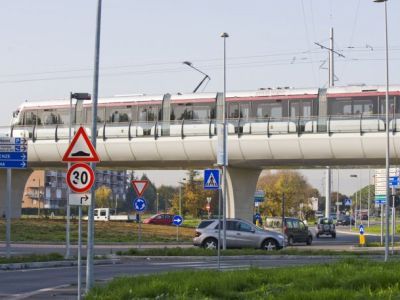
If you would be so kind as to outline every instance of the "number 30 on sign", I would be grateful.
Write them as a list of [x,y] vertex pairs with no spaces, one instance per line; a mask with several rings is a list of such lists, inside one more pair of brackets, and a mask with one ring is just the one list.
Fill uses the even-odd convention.
[[82,193],[90,190],[94,182],[94,173],[92,169],[86,164],[82,163],[78,163],[71,166],[67,173],[66,179],[67,183],[71,190],[78,193]]

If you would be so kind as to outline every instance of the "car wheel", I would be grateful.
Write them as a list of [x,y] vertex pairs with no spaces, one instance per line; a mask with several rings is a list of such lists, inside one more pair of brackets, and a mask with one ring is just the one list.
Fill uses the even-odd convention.
[[277,248],[277,241],[273,239],[269,239],[265,240],[262,244],[262,249],[266,250],[267,251],[272,251],[277,250],[278,246]]
[[307,245],[311,245],[312,243],[312,236],[309,236],[306,242]]
[[288,239],[288,245],[292,246],[294,244],[294,240],[293,236],[290,236]]
[[203,243],[203,245],[202,243],[203,248],[208,249],[217,249],[218,243],[218,241],[216,239],[212,238],[207,238]]

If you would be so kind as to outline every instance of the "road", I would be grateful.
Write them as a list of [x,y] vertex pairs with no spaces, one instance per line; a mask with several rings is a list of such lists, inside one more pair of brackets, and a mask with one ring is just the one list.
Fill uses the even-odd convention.
[[[76,299],[77,266],[63,267],[19,270],[11,271],[0,271],[0,299]],[[94,272],[96,282],[108,281],[116,276],[127,275],[136,275],[156,273],[187,269],[214,269],[217,265],[215,257],[197,258],[178,258],[158,259],[142,257],[144,258],[129,259],[124,258],[121,264],[107,265],[94,265]],[[312,257],[298,256],[272,256],[268,257],[223,257],[221,263],[221,269],[234,269],[247,268],[251,266],[270,267],[290,266],[317,263],[324,263],[333,261],[338,258],[316,256]],[[339,227],[336,240],[329,237],[314,238],[313,244],[309,246],[301,244],[295,245],[294,248],[305,249],[354,250],[358,242],[358,234],[350,233],[347,227]],[[42,253],[57,252],[64,254],[65,249],[63,244],[54,245],[50,244],[12,244],[13,254]],[[109,254],[119,250],[126,250],[130,248],[137,248],[136,244],[123,245],[95,245],[95,254]],[[189,244],[145,244],[142,248],[167,247],[193,247]],[[380,236],[367,236],[368,241],[380,241]],[[0,255],[4,254],[4,243],[0,247]],[[76,246],[73,246],[71,253],[75,254]],[[83,275],[86,270],[83,266]]]
[[[77,267],[61,267],[59,268],[50,268],[7,271],[0,271],[0,299],[76,299],[76,291]],[[129,275],[136,275],[151,274],[188,269],[192,270],[213,269],[217,269],[217,261],[214,257],[196,259],[188,258],[151,259],[145,258],[130,260],[125,260],[122,264],[108,265],[98,265],[94,266],[94,274],[96,282],[108,281],[116,276]],[[307,264],[326,263],[334,261],[338,258],[326,257],[318,257],[284,256],[258,257],[255,256],[251,257],[238,257],[232,258],[226,257],[222,258],[221,265],[221,269],[225,270],[232,269],[242,269],[254,266],[270,268],[276,267],[302,265]],[[83,274],[86,271],[82,268]]]
[[[351,233],[348,227],[341,226],[337,228],[337,236],[335,240],[328,236],[321,236],[319,239],[315,238],[315,228],[310,228],[314,238],[312,246],[306,246],[303,244],[296,244],[295,247],[301,247],[301,249],[319,249],[342,250],[351,250],[351,248],[359,243],[359,238],[357,233]],[[12,246],[12,255],[21,255],[34,253],[43,254],[55,252],[64,255],[65,253],[65,244],[49,244],[15,243]],[[132,248],[138,248],[138,243],[133,243],[129,244],[95,244],[95,255],[105,255],[114,253],[117,251],[123,251]],[[153,244],[146,243],[141,245],[142,248],[161,248],[168,247],[172,248],[177,247],[192,247],[191,243],[151,243]],[[380,242],[380,236],[376,235],[366,235],[367,241],[372,242]],[[71,255],[76,256],[77,249],[77,245],[71,245]],[[5,247],[4,243],[0,243],[0,255],[5,255]],[[83,244],[83,253],[86,254],[86,249]],[[396,237],[396,241],[399,241],[399,237]]]

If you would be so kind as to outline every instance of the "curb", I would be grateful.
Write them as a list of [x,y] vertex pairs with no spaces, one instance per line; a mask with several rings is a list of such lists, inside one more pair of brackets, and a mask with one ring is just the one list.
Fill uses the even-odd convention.
[[[43,268],[58,267],[64,267],[77,266],[77,261],[75,260],[69,260],[67,261],[59,261],[37,262],[15,263],[4,264],[0,264],[0,270],[12,270],[33,269]],[[106,259],[94,260],[94,265],[100,265],[117,264],[121,263],[119,258],[114,258],[110,259]],[[82,266],[86,265],[86,260],[82,260]]]

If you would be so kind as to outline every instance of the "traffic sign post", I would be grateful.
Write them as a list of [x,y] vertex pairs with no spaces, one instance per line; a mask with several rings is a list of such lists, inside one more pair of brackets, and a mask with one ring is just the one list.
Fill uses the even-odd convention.
[[12,211],[11,207],[12,191],[12,169],[27,169],[27,139],[23,138],[13,137],[0,137],[0,169],[7,169],[6,188],[7,199],[6,206],[6,256],[8,259],[11,255],[11,215]]
[[144,212],[146,210],[147,206],[146,200],[143,198],[136,198],[133,202],[134,209],[137,211],[137,215],[139,216],[138,221],[138,247],[140,250],[141,246],[141,218],[140,214]]
[[[92,229],[94,220],[93,216],[92,193],[88,194],[79,194],[91,190],[95,177],[93,169],[89,165],[85,164],[89,162],[95,163],[100,161],[99,157],[93,145],[90,141],[85,130],[81,125],[73,138],[62,159],[63,162],[76,162],[76,164],[69,166],[66,177],[66,181],[70,189],[78,194],[69,193],[69,205],[78,205],[79,214],[78,227],[78,299],[80,299],[81,289],[81,239],[81,233],[82,229],[81,225],[82,213],[82,205],[86,205],[89,206],[89,212],[92,212],[88,214],[88,230],[87,247],[88,251],[87,258],[87,274],[92,273],[94,239],[93,238]],[[90,275],[88,275],[87,288],[91,285]]]
[[365,246],[365,241],[364,230],[364,226],[361,224],[359,227],[359,242],[360,246]]
[[179,227],[182,225],[183,221],[183,217],[179,215],[175,215],[173,218],[173,223],[176,227],[177,231],[177,243],[179,240]]

